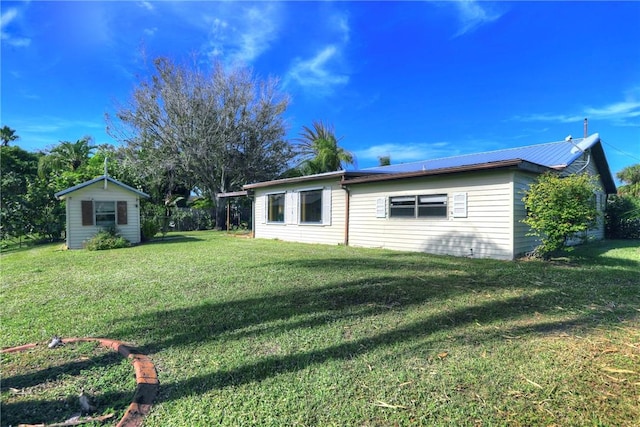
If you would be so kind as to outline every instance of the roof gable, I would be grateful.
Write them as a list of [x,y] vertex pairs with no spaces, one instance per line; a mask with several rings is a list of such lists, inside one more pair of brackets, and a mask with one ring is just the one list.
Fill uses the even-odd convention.
[[84,188],[101,181],[106,181],[120,187],[137,195],[141,197],[148,198],[150,196],[143,192],[127,185],[106,175],[103,175],[93,179],[68,188],[54,194],[56,198],[62,200],[69,194]]

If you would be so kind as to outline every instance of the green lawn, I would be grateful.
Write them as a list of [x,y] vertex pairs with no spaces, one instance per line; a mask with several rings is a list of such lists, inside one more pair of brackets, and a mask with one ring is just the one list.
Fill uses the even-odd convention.
[[[640,420],[640,241],[614,241],[580,248],[567,258],[548,263],[533,261],[509,262],[237,238],[214,232],[193,232],[132,248],[96,252],[60,250],[59,244],[6,252],[1,256],[2,286],[0,305],[2,347],[48,341],[55,333],[64,337],[106,337],[131,343],[154,360],[161,385],[158,399],[144,426],[274,425],[327,426],[452,425],[486,426],[579,425],[633,426]],[[2,415],[28,405],[10,401],[6,384],[16,384],[15,374],[3,368]],[[97,365],[106,366],[103,355],[88,354]],[[21,363],[3,356],[3,366]]]

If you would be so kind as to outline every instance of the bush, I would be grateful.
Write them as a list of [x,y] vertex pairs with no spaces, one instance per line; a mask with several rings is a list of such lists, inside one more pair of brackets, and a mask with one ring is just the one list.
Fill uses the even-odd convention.
[[605,214],[606,233],[606,237],[610,239],[640,239],[640,200],[630,196],[613,196],[608,200],[607,207]]
[[116,228],[110,228],[99,231],[96,235],[86,242],[85,248],[92,251],[122,248],[131,246],[131,243],[123,237],[118,234]]
[[141,228],[141,236],[143,241],[147,241],[153,238],[160,230],[160,225],[158,221],[154,218],[148,218],[143,220]]
[[571,239],[596,226],[598,214],[594,201],[594,194],[597,189],[596,178],[585,174],[574,174],[564,177],[551,173],[545,173],[538,178],[525,193],[523,201],[527,210],[527,217],[522,221],[531,227],[529,235],[541,238],[541,244],[536,248],[535,254],[543,258],[548,258],[561,251],[570,249],[567,244]]

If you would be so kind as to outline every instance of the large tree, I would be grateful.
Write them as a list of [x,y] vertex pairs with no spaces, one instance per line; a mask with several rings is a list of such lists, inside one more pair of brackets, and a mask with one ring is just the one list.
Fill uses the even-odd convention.
[[[283,115],[289,103],[288,97],[278,91],[276,79],[259,80],[246,68],[225,69],[221,64],[216,64],[207,72],[196,66],[180,66],[165,58],[159,58],[154,61],[155,69],[152,78],[140,82],[127,105],[120,106],[116,114],[117,122],[108,116],[108,133],[123,142],[132,164],[137,165],[142,174],[157,180],[161,178],[177,187],[192,183],[194,190],[213,200],[217,208],[217,225],[224,224],[224,206],[218,198],[218,193],[237,190],[245,183],[274,178],[284,171],[292,157],[291,145],[284,139],[286,129]],[[173,189],[170,185],[164,198],[171,198]]]
[[314,121],[312,127],[304,126],[299,138],[297,147],[298,155],[301,160],[298,166],[302,174],[306,175],[336,171],[346,168],[347,165],[354,164],[355,160],[353,154],[338,145],[339,139],[335,136],[335,132],[333,126],[325,124],[321,121]]

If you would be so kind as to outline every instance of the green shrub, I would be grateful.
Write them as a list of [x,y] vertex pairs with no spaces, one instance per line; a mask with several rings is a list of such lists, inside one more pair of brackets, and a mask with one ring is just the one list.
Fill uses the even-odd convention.
[[640,239],[640,199],[626,195],[617,195],[609,198],[605,215],[606,233],[606,237],[610,239]]
[[131,243],[123,237],[118,234],[116,228],[108,228],[100,231],[94,236],[86,242],[85,248],[92,251],[122,248],[131,246]]
[[160,230],[160,225],[156,218],[148,218],[143,220],[141,228],[141,236],[143,241],[147,241],[153,238]]
[[527,235],[539,237],[542,243],[535,249],[535,254],[543,258],[548,258],[564,250],[569,250],[568,241],[582,233],[594,228],[597,224],[598,213],[594,201],[594,193],[598,190],[596,178],[586,174],[572,174],[564,177],[554,173],[546,173],[539,176],[536,182],[530,185],[524,196],[523,201],[527,210],[527,216],[522,222],[530,226],[531,230]]

